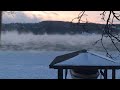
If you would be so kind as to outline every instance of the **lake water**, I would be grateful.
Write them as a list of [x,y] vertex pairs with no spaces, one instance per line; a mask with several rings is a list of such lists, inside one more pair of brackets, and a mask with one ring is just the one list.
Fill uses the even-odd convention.
[[[93,47],[94,42],[100,38],[101,36],[102,35],[91,34],[73,35],[46,35],[48,34],[42,35],[34,35],[30,33],[28,34],[19,34],[16,32],[9,32],[5,33],[2,33],[2,37],[0,51],[0,78],[3,79],[56,79],[57,77],[57,70],[51,69],[49,69],[49,65],[56,56],[61,55],[74,51],[84,49],[92,50],[93,51],[101,54],[105,54],[104,49],[102,48],[100,43],[99,43],[94,46]],[[117,53],[114,48],[111,44],[109,40],[109,39],[106,38],[104,42],[105,45],[112,53],[115,52]],[[118,69],[117,72],[117,78],[120,78],[120,72]],[[109,71],[109,78],[111,78],[111,71]],[[70,78],[70,74],[68,74],[68,78]],[[117,58],[118,61],[120,58],[118,57]],[[116,55],[118,54],[113,54]]]

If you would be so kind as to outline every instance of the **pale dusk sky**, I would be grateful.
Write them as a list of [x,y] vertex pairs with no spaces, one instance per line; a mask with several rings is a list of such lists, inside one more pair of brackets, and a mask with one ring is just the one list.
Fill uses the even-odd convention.
[[[14,23],[18,22],[19,24],[19,22],[26,23],[32,23],[39,22],[47,20],[57,21],[55,20],[60,21],[66,21],[70,22],[73,18],[77,17],[78,15],[81,11],[14,11],[14,14],[10,15],[12,14],[4,13],[3,16],[3,23]],[[100,18],[103,17],[99,15],[103,12],[101,11],[87,11],[84,13],[88,15],[86,16],[85,16],[81,19],[85,21],[86,21],[86,17],[87,19],[87,21],[95,23],[104,23],[104,21]],[[77,22],[77,20],[73,21],[76,22]]]

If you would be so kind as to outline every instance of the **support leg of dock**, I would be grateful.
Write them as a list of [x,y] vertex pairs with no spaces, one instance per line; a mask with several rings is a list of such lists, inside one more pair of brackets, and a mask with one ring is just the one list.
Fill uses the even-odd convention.
[[112,79],[115,79],[115,69],[112,69]]
[[105,69],[104,72],[104,79],[107,79],[107,69]]
[[63,79],[63,69],[58,69],[58,79]]

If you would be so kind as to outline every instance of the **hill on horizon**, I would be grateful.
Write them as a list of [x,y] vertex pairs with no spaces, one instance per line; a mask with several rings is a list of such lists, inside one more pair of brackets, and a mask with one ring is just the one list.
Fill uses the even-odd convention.
[[[2,29],[4,31],[18,31],[20,33],[27,33],[32,32],[34,34],[46,34],[44,33],[49,34],[80,34],[85,32],[86,33],[95,33],[99,34],[102,33],[103,27],[104,29],[105,24],[91,23],[75,23],[71,22],[59,21],[42,21],[38,23],[15,23],[3,24]],[[116,33],[119,33],[120,31],[120,24],[116,24],[115,27],[112,27],[112,31]]]

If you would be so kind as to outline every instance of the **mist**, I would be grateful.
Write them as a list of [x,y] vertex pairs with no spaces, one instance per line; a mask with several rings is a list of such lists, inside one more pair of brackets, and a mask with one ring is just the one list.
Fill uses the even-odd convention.
[[[25,33],[19,34],[18,32],[14,31],[15,32],[2,32],[1,41],[1,46],[0,50],[29,50],[46,51],[74,51],[84,49],[99,51],[104,51],[104,50],[100,42],[98,42],[95,46],[94,43],[101,38],[101,35],[99,34],[85,34],[87,33],[73,35],[65,34],[67,35],[62,35],[56,34],[50,35],[46,34],[42,35],[35,35],[31,33],[23,34]],[[114,47],[111,42],[108,38],[104,38],[104,42],[103,40],[105,46],[110,50],[115,50]],[[119,44],[118,46],[120,46]]]

